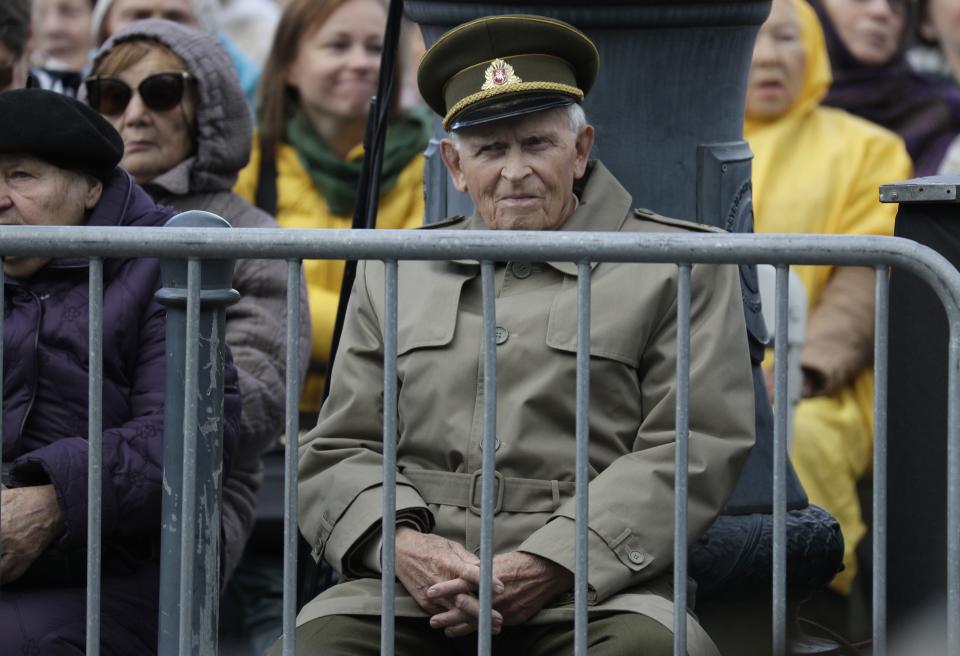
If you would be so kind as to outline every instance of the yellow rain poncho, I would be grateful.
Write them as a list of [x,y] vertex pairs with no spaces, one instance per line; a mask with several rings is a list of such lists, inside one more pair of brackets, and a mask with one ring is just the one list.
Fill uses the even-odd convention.
[[[824,36],[815,14],[806,2],[794,0],[799,14],[806,61],[802,90],[789,110],[775,121],[745,121],[745,137],[754,153],[753,184],[756,232],[865,235],[869,234],[892,235],[896,206],[879,203],[879,185],[911,177],[911,161],[899,136],[840,110],[818,106],[832,81]],[[796,410],[792,457],[794,465],[812,503],[828,509],[839,521],[845,538],[844,569],[831,584],[839,592],[848,593],[856,571],[855,548],[866,532],[856,492],[856,481],[869,472],[872,459],[873,421],[873,371],[866,367],[851,382],[834,393],[802,400]],[[800,266],[794,268],[804,285],[810,309],[815,308],[835,268]]]

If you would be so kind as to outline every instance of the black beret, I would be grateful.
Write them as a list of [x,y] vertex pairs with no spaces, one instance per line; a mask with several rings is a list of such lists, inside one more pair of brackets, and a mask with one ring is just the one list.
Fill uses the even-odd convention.
[[31,88],[0,92],[0,154],[20,154],[33,156],[61,168],[91,175],[104,182],[121,160],[124,148],[122,139],[112,125],[98,113],[80,101],[48,90]]
[[599,56],[596,46],[586,35],[567,23],[547,17],[527,15],[502,15],[480,18],[454,28],[440,37],[423,56],[418,71],[418,85],[422,96],[430,107],[443,118],[444,129],[451,130],[582,101],[596,79],[599,67]]

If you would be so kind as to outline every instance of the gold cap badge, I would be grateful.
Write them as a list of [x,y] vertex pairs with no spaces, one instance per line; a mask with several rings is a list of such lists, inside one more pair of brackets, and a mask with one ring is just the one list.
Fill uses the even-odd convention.
[[509,84],[521,83],[522,79],[516,75],[512,66],[502,59],[498,58],[491,62],[485,72],[485,81],[480,89],[483,91],[494,89]]

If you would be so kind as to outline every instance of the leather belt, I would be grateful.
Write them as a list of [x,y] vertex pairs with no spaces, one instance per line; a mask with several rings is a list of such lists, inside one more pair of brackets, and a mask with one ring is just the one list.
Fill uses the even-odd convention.
[[[495,495],[494,515],[502,511],[513,512],[554,512],[565,499],[574,497],[575,487],[574,482],[564,481],[506,477],[495,471],[494,491]],[[467,508],[479,516],[480,512],[482,469],[471,473],[462,473],[406,468],[401,472],[417,489],[427,503]]]

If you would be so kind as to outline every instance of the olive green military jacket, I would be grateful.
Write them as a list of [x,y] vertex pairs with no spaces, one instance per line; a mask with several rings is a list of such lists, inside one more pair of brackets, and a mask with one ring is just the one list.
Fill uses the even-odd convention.
[[[592,268],[589,528],[590,612],[639,611],[672,627],[673,469],[675,443],[677,270],[675,265],[600,263]],[[521,549],[574,569],[574,504],[577,271],[576,264],[508,262],[496,266],[497,376],[497,432],[498,512],[495,518],[495,553]],[[478,485],[483,427],[481,282],[477,262],[400,262],[399,267],[398,375],[398,518],[477,550],[480,532]],[[300,527],[315,551],[348,579],[306,604],[297,621],[301,624],[327,614],[378,614],[380,580],[363,566],[364,554],[378,537],[381,523],[384,277],[382,262],[360,263],[350,302],[330,397],[323,406],[318,423],[300,446]],[[731,492],[754,439],[754,398],[738,275],[735,266],[696,265],[692,268],[689,477],[689,539],[694,540],[709,526]],[[563,226],[564,231],[679,232],[710,229],[633,210],[630,195],[600,163],[594,164],[575,213]],[[536,622],[573,618],[571,595],[531,619]],[[711,653],[712,643],[691,619],[690,654]],[[425,615],[398,583],[397,615]],[[485,229],[477,215],[442,225],[446,229]]]

